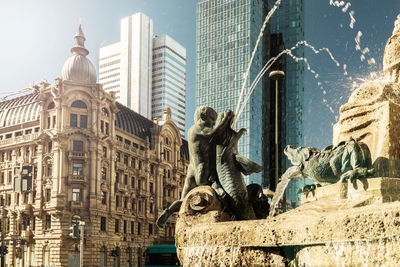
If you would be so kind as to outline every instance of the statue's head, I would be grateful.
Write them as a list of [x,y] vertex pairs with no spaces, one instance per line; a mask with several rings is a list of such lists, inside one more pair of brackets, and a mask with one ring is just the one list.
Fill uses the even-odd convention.
[[197,108],[194,114],[194,123],[197,125],[199,125],[207,127],[213,127],[215,124],[217,118],[217,114],[215,110],[210,107],[206,106],[201,106]]
[[311,157],[312,153],[315,149],[311,148],[299,147],[297,148],[289,145],[285,148],[284,152],[293,165],[299,165],[305,162]]

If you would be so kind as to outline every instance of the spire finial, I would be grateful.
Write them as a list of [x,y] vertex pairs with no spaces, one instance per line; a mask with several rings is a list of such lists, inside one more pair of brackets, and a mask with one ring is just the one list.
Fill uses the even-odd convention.
[[399,34],[400,34],[400,13],[397,17],[397,19],[394,24],[394,29],[392,35]]
[[81,26],[81,24],[80,23],[77,32],[74,37],[75,44],[74,45],[71,49],[70,51],[74,54],[82,55],[83,56],[87,56],[89,53],[89,51],[85,48],[84,43],[86,39],[83,33]]

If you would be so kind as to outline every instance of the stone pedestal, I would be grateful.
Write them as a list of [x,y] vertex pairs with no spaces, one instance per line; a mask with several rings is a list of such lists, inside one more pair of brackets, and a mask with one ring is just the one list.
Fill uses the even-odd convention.
[[377,169],[377,176],[400,177],[400,111],[400,91],[399,84],[376,82],[370,82],[363,85],[351,95],[348,103],[342,106],[340,110],[340,121],[334,125],[333,132],[333,144],[335,145],[343,141],[347,141],[352,138],[367,144],[370,150],[375,169]]
[[[390,262],[389,266],[400,266],[400,204],[399,200],[400,190],[400,179],[388,178],[370,178],[351,184],[335,184],[317,189],[313,200],[309,195],[300,207],[272,218],[263,220],[241,221],[222,221],[228,219],[211,198],[207,202],[197,200],[188,194],[186,204],[182,205],[177,223],[176,236],[177,253],[181,262],[184,266],[283,266],[291,262],[298,266],[382,266]],[[202,210],[207,212],[194,213],[188,210],[189,204],[196,207],[201,203]]]

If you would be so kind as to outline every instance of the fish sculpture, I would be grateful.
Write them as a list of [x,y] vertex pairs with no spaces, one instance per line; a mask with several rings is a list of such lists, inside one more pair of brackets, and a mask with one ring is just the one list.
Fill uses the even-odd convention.
[[[229,140],[226,145],[216,145],[216,169],[219,183],[227,195],[226,202],[237,220],[243,220],[258,219],[253,208],[253,203],[249,202],[248,190],[243,178],[242,173],[248,175],[262,171],[262,167],[249,159],[238,154],[237,144],[240,138],[247,131],[242,128],[237,132],[230,128]],[[262,190],[251,190],[255,192],[262,192]]]

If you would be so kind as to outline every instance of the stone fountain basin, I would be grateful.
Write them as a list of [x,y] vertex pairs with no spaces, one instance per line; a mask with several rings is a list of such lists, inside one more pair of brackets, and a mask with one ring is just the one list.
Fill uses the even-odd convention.
[[314,195],[310,195],[302,199],[303,204],[298,208],[269,219],[246,221],[225,221],[229,216],[217,208],[206,213],[187,216],[182,209],[177,224],[176,243],[179,258],[184,266],[283,266],[291,262],[303,266],[334,266],[338,264],[345,266],[389,266],[400,265],[400,201],[400,179],[392,178],[372,178],[358,181],[354,184],[335,184],[318,188]]

